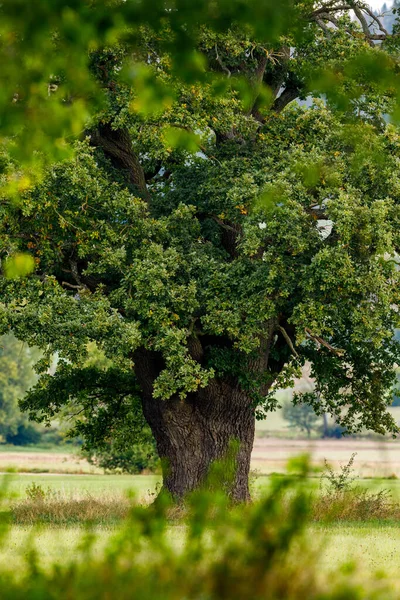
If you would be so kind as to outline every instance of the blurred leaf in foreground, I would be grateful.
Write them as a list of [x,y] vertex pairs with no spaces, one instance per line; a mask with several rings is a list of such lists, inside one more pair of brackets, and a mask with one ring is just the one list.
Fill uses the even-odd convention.
[[18,253],[9,257],[4,261],[3,266],[3,271],[6,278],[10,279],[14,279],[20,277],[24,277],[30,274],[34,271],[35,266],[35,262],[33,257],[29,254],[22,253]]

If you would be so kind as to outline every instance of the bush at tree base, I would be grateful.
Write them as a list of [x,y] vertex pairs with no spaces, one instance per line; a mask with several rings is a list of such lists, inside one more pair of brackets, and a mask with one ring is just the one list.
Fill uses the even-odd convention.
[[101,449],[83,451],[83,455],[87,458],[90,463],[102,468],[106,471],[110,471],[133,474],[138,474],[144,471],[157,471],[160,467],[160,461],[158,456],[154,439],[149,430],[142,436],[142,440],[138,443],[120,446],[112,442],[107,445],[104,444]]

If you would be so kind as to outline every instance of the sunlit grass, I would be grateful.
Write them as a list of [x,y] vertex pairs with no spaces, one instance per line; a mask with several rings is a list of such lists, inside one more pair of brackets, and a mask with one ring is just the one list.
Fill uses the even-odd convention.
[[[399,587],[398,575],[400,563],[400,534],[397,525],[342,525],[338,526],[312,526],[305,532],[311,543],[319,547],[317,567],[323,575],[328,575],[344,563],[356,563],[361,578],[375,572],[384,571],[390,584]],[[84,533],[83,527],[34,527],[12,526],[6,539],[0,550],[0,569],[23,572],[26,567],[25,561],[28,556],[28,549],[32,543],[37,552],[40,564],[46,567],[55,562],[67,562],[77,557]],[[117,530],[115,526],[96,528],[96,540],[92,549],[95,555],[101,556],[102,552]],[[184,533],[181,525],[171,524],[168,534],[174,545],[179,546],[183,543]]]
[[156,489],[161,480],[160,476],[154,475],[81,475],[29,474],[25,475],[19,474],[6,475],[8,482],[8,492],[15,499],[21,499],[26,497],[26,489],[33,484],[39,485],[45,490],[49,490],[65,494],[75,494],[108,495],[113,494],[118,495],[122,495],[129,491],[131,491],[140,498],[156,493]]

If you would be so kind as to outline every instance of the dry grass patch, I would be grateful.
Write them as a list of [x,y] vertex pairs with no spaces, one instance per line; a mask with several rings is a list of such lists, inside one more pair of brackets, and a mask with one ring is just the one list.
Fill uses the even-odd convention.
[[321,492],[314,500],[311,505],[312,517],[314,521],[326,521],[330,522],[339,521],[391,521],[400,519],[400,503],[394,500],[389,489],[382,489],[378,491],[369,490],[355,484],[353,464],[357,453],[353,453],[348,463],[340,467],[340,470],[335,472],[325,460],[325,472],[321,479]]
[[400,504],[392,499],[391,491],[385,490],[374,492],[357,487],[351,490],[342,492],[323,494],[315,498],[312,504],[312,521],[329,522],[341,521],[346,522],[355,521],[359,522],[378,521],[396,521],[400,520]]
[[119,522],[128,516],[133,501],[126,496],[111,494],[104,494],[95,497],[88,492],[77,494],[69,494],[49,489],[45,490],[40,486],[33,483],[27,489],[27,498],[11,505],[11,512],[12,522],[17,525],[31,526],[38,524],[43,524],[60,526],[71,525],[111,525]]

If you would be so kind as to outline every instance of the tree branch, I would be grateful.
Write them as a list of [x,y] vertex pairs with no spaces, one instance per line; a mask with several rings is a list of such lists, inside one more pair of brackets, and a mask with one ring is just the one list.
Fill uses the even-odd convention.
[[319,336],[312,334],[312,333],[309,328],[305,328],[305,331],[308,337],[315,342],[320,345],[322,345],[339,357],[346,353],[344,349],[337,349],[332,346],[322,338]]
[[90,291],[88,286],[84,283],[81,280],[80,275],[78,271],[77,263],[74,260],[70,259],[71,272],[77,284],[77,289],[85,289],[89,291]]
[[130,135],[126,128],[118,129],[113,129],[109,123],[98,125],[98,128],[90,133],[90,141],[92,145],[102,148],[106,156],[108,156],[115,167],[126,171],[128,175],[130,183],[134,185],[146,200],[150,200],[150,196],[147,188],[144,171],[137,156],[133,150]]
[[[339,4],[335,1],[328,2],[311,13],[310,19],[316,22],[330,38],[329,26],[326,25],[325,20],[331,23],[336,27],[340,27],[335,17],[336,13],[353,10],[360,24],[367,42],[371,47],[375,46],[374,41],[381,41],[386,39],[389,35],[388,31],[386,30],[381,21],[372,11],[366,3],[355,0],[348,0],[348,2]],[[374,22],[381,33],[374,33],[370,28]],[[373,20],[369,23],[367,21],[366,15]],[[354,33],[347,28],[347,32],[351,35]]]
[[78,290],[82,288],[82,285],[77,285],[71,284],[65,281],[63,281],[62,280],[61,285],[64,286],[74,289]]
[[299,357],[299,355],[295,349],[291,339],[287,332],[286,331],[282,326],[278,325],[277,324],[277,329],[281,332],[291,351],[293,355],[297,358]]
[[357,2],[351,2],[352,8],[358,19],[360,23],[367,41],[371,47],[374,47],[374,44],[371,38],[371,34],[368,23],[367,22],[360,8],[356,3]]
[[217,62],[220,66],[222,70],[226,73],[227,73],[227,77],[230,78],[231,76],[231,72],[223,63],[219,56],[218,51],[217,43],[215,43],[215,47],[216,59]]
[[271,110],[278,113],[282,112],[286,106],[297,98],[300,91],[299,85],[293,84],[285,88],[281,94],[281,95],[277,97],[272,106]]

